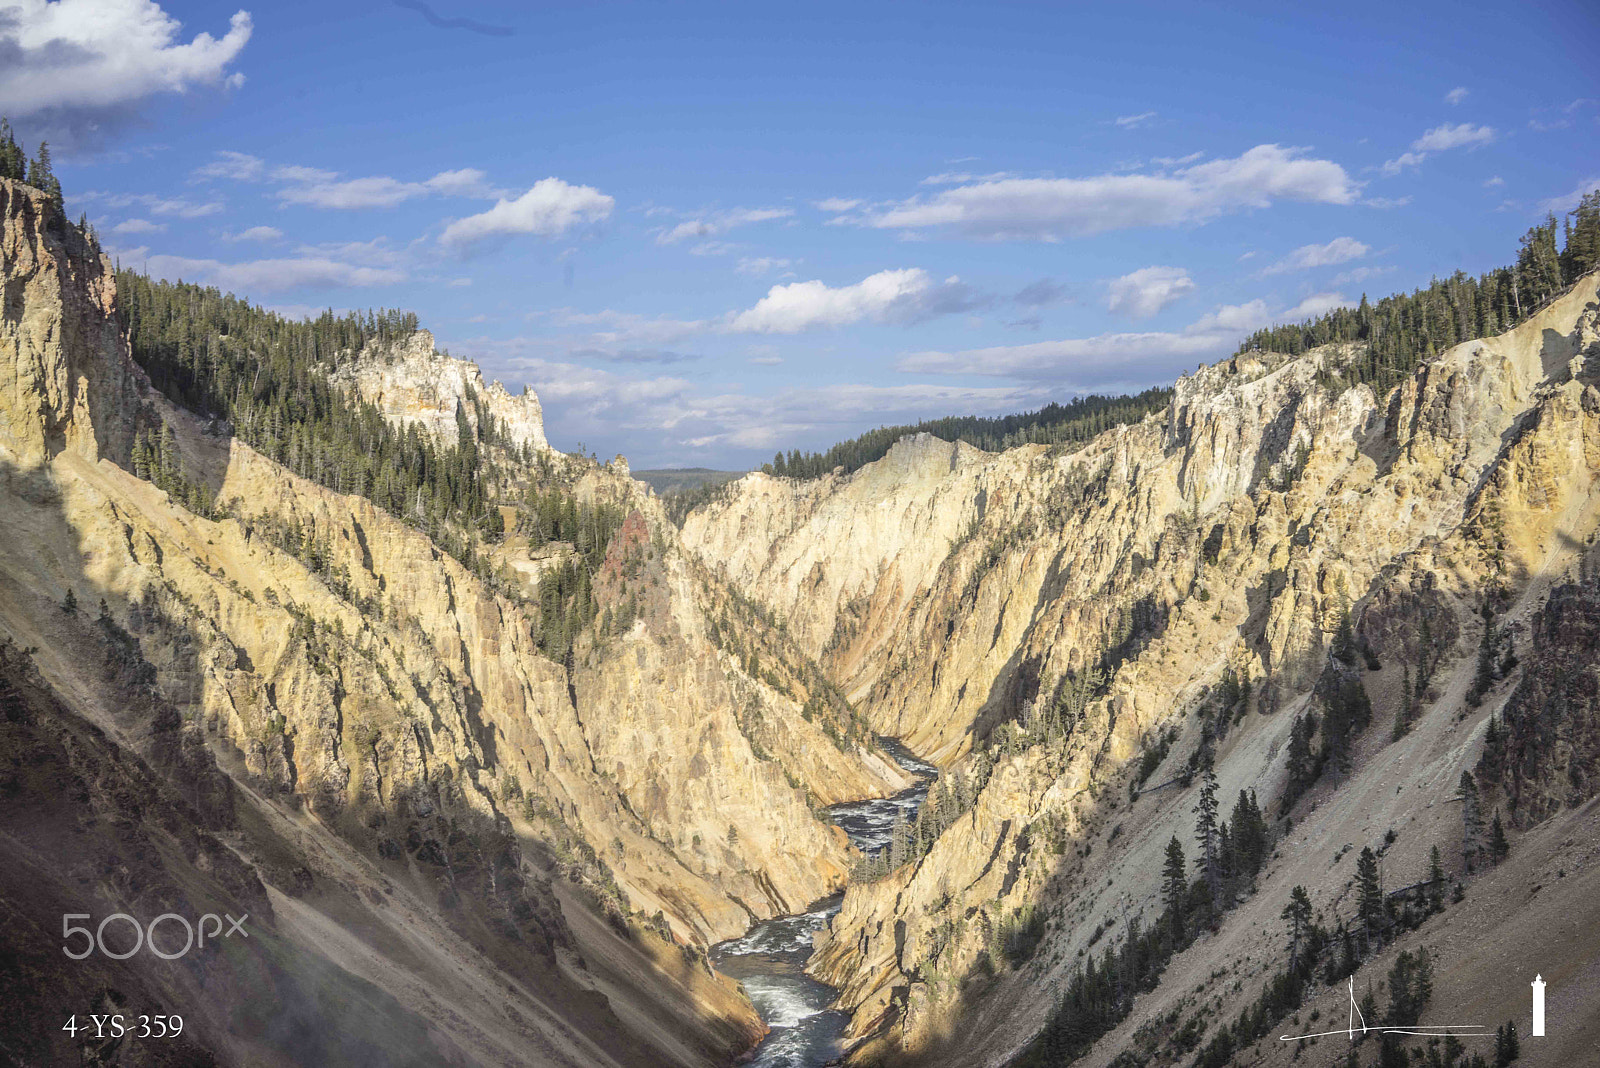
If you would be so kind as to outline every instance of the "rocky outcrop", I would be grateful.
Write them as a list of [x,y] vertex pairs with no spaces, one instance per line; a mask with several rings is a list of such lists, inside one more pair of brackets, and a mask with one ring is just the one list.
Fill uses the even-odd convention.
[[[418,334],[392,354],[363,353],[343,382],[400,421],[457,437],[456,416],[496,419],[496,443],[530,446],[547,482],[587,501],[602,498],[630,514],[597,593],[608,618],[627,601],[633,620],[620,634],[589,627],[560,662],[541,651],[536,606],[511,576],[487,582],[372,502],[314,485],[166,402],[140,375],[116,323],[110,266],[32,190],[8,182],[0,242],[7,256],[0,437],[0,626],[63,711],[150,765],[165,790],[201,811],[234,797],[238,816],[218,828],[271,900],[276,931],[300,966],[393,999],[401,1044],[476,1063],[700,1065],[721,1062],[752,1044],[762,1025],[736,985],[710,972],[699,949],[842,886],[851,853],[840,832],[816,818],[814,806],[899,789],[905,778],[870,745],[836,743],[808,713],[821,678],[780,636],[758,636],[720,582],[671,544],[660,508],[625,472],[546,452],[536,398],[510,399]],[[182,478],[218,503],[208,519],[125,467],[134,429],[166,427]],[[191,1035],[226,1062],[251,1061],[221,1031],[233,1000]],[[69,865],[35,843],[37,865]],[[559,565],[570,545],[542,550]],[[733,633],[745,656],[723,649]]]
[[445,445],[454,445],[459,437],[458,413],[476,436],[481,418],[493,418],[501,439],[516,447],[547,451],[540,401],[530,387],[514,396],[498,381],[486,384],[479,367],[473,362],[452,358],[437,351],[431,332],[421,329],[398,341],[371,341],[360,351],[339,361],[330,373],[330,380],[378,409],[385,418],[402,426],[416,425]]
[[[684,542],[749,596],[771,607],[849,691],[873,726],[963,775],[979,760],[996,763],[983,793],[919,861],[879,882],[852,888],[812,967],[840,988],[864,1057],[914,1054],[936,1064],[1004,1063],[1047,1018],[1049,996],[1106,926],[1154,916],[1162,848],[1173,833],[1191,838],[1194,791],[1170,783],[1205,736],[1216,749],[1222,798],[1253,788],[1265,801],[1281,795],[1289,730],[1323,672],[1343,614],[1350,611],[1377,720],[1339,796],[1366,798],[1365,812],[1343,802],[1295,824],[1313,842],[1352,832],[1396,811],[1395,785],[1438,803],[1453,790],[1463,756],[1454,747],[1464,648],[1485,595],[1519,606],[1596,531],[1597,281],[1593,274],[1514,331],[1452,348],[1384,397],[1336,382],[1355,347],[1331,346],[1294,359],[1258,352],[1180,378],[1167,414],[1107,432],[1078,450],[1025,446],[994,455],[924,437],[900,441],[883,460],[851,475],[801,482],[751,474],[686,520]],[[1049,916],[1048,952],[1016,971],[993,961],[994,934],[1033,908]],[[1386,750],[1403,680],[1428,664],[1425,724]],[[1146,785],[1166,788],[1128,808],[1132,758],[1167,735],[1177,742]],[[1210,698],[1226,670],[1252,686],[1249,704],[1217,721]],[[1083,704],[1074,696],[1102,676],[1097,698]]]
[[0,443],[21,463],[31,466],[72,447],[92,459],[102,454],[125,461],[132,442],[138,396],[148,384],[119,337],[114,315],[115,279],[109,265],[43,193],[22,183],[0,178],[0,277],[4,285],[0,306]]

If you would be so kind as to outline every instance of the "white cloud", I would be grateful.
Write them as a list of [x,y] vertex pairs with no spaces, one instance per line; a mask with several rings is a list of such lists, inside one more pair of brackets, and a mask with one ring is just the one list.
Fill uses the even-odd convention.
[[159,92],[183,92],[196,85],[241,85],[244,76],[225,73],[252,35],[252,20],[245,10],[233,14],[228,31],[219,40],[202,31],[185,44],[179,36],[183,25],[151,0],[12,0],[0,13],[0,110],[15,118],[49,112],[79,112],[89,117],[117,113]]
[[1445,102],[1453,106],[1458,105],[1464,101],[1469,94],[1469,90],[1464,87],[1456,87],[1445,94],[1444,98]]
[[1469,123],[1444,124],[1425,132],[1411,147],[1419,152],[1442,151],[1462,147],[1474,148],[1492,142],[1496,136],[1496,130],[1488,125],[1476,126]]
[[1363,257],[1370,251],[1370,246],[1349,237],[1338,237],[1325,244],[1309,244],[1296,249],[1283,259],[1263,269],[1262,273],[1268,275],[1338,264]]
[[1505,185],[1505,180],[1501,177],[1497,175],[1484,181],[1482,185],[1486,188],[1497,188]]
[[224,239],[230,241],[257,241],[268,242],[280,240],[284,237],[283,232],[271,226],[259,225],[247,229],[235,234],[224,234]]
[[143,249],[122,252],[123,259],[139,259],[151,277],[200,282],[245,295],[280,291],[303,287],[337,287],[386,285],[404,281],[406,273],[396,268],[366,266],[318,256],[305,256],[226,263],[211,259],[197,259],[161,254],[146,257],[138,255]]
[[325,173],[299,168],[279,168],[277,175],[302,173],[316,176],[307,182],[292,184],[278,191],[276,197],[285,204],[301,204],[321,208],[342,210],[393,207],[411,198],[434,193],[453,196],[487,196],[489,192],[482,172],[471,169],[442,172],[422,182],[406,182],[387,176],[375,176],[339,181]]
[[508,195],[508,191],[499,190],[489,185],[485,173],[475,168],[463,168],[455,170],[440,172],[422,183],[429,191],[448,196],[490,199],[496,199]]
[[1322,315],[1337,308],[1350,306],[1352,302],[1338,292],[1326,292],[1309,296],[1296,305],[1278,314],[1274,319],[1279,322],[1292,323]]
[[1152,162],[1163,167],[1181,166],[1192,163],[1204,157],[1205,152],[1197,151],[1181,157],[1153,157]]
[[513,234],[558,235],[585,223],[602,220],[610,216],[615,204],[614,198],[588,186],[573,186],[554,176],[541,180],[516,199],[501,198],[487,211],[448,223],[440,237],[441,243],[461,250],[491,237]]
[[224,179],[242,181],[256,181],[264,175],[265,165],[262,159],[249,154],[228,150],[220,150],[213,161],[196,169],[194,173],[196,177],[206,179]]
[[911,322],[984,306],[989,300],[952,276],[939,284],[921,267],[881,271],[849,286],[829,287],[819,279],[774,286],[752,308],[725,316],[721,329],[734,333],[793,333],[820,327],[836,327],[864,321]]
[[326,183],[338,178],[339,172],[299,165],[282,165],[274,168],[270,175],[275,181],[301,183]]
[[763,355],[749,358],[747,362],[754,365],[763,366],[776,366],[784,363],[783,358],[775,355]]
[[1194,284],[1186,269],[1176,267],[1152,266],[1137,270],[1116,279],[1110,283],[1107,307],[1110,312],[1134,318],[1147,318],[1156,314],[1194,289]]
[[933,284],[927,272],[919,268],[880,271],[852,285],[834,288],[816,280],[774,286],[756,305],[731,317],[727,328],[735,332],[792,333],[819,326],[841,326],[867,319],[885,319],[892,309],[924,294]]
[[755,276],[765,275],[775,270],[781,270],[790,267],[794,261],[787,258],[773,257],[744,257],[739,260],[736,269],[739,273]]
[[895,366],[902,372],[995,376],[1029,379],[1061,379],[1088,369],[1103,373],[1105,364],[1129,364],[1139,360],[1185,360],[1220,356],[1228,341],[1214,334],[1147,332],[1139,333],[1109,333],[1086,338],[1066,339],[1007,346],[996,346],[952,352],[926,351],[906,355]]
[[1269,324],[1274,319],[1265,300],[1258,298],[1242,304],[1220,306],[1194,322],[1184,332],[1187,336],[1196,337],[1222,334],[1241,335]]
[[1406,167],[1414,167],[1420,165],[1426,157],[1426,153],[1406,152],[1399,156],[1384,163],[1381,168],[1381,172],[1385,177],[1397,175]]
[[1572,192],[1565,195],[1546,199],[1540,202],[1539,211],[1562,215],[1575,209],[1585,195],[1600,188],[1600,177],[1592,177],[1580,183]]
[[864,204],[861,199],[830,197],[815,202],[815,207],[822,211],[836,213],[850,211]]
[[1148,111],[1142,113],[1120,116],[1114,120],[1115,125],[1128,129],[1138,128],[1156,117],[1157,113],[1153,111]]
[[[864,425],[910,422],[933,414],[955,412],[997,413],[1035,407],[1045,402],[1047,391],[1033,385],[976,387],[931,383],[884,386],[850,382],[816,388],[787,388],[768,394],[702,391],[685,378],[669,376],[637,377],[566,361],[517,357],[507,361],[516,376],[529,380],[544,401],[553,440],[591,440],[599,433],[613,439],[634,432],[654,442],[669,434],[669,448],[692,457],[704,457],[709,450],[770,450],[816,436],[818,444],[854,434]],[[489,371],[495,360],[478,356]],[[483,343],[492,348],[504,348],[503,343]],[[472,343],[452,347],[470,350]]]
[[1009,172],[1000,171],[982,175],[965,172],[944,172],[927,177],[921,180],[918,184],[927,186],[968,184],[973,182],[994,181],[1014,176]]
[[133,235],[163,232],[166,228],[165,224],[159,224],[138,218],[131,218],[112,226],[112,232],[121,235]]
[[1498,135],[1498,131],[1487,125],[1474,126],[1470,123],[1450,124],[1446,123],[1427,131],[1410,145],[1411,150],[1383,164],[1381,170],[1383,175],[1392,176],[1409,166],[1419,166],[1431,153],[1461,148],[1474,149],[1493,142]]
[[951,352],[933,350],[909,354],[898,361],[895,368],[904,372],[993,376],[1045,381],[1092,380],[1091,388],[1102,383],[1153,380],[1171,372],[1174,366],[1191,360],[1220,358],[1250,332],[1274,322],[1294,322],[1350,303],[1338,293],[1320,293],[1274,315],[1264,299],[1219,307],[1177,332],[1125,332],[1007,346],[996,346]]
[[1365,198],[1360,202],[1365,206],[1385,210],[1403,207],[1411,203],[1413,198],[1409,195],[1396,198],[1380,197]]
[[656,236],[656,243],[660,245],[671,245],[690,238],[708,238],[739,226],[791,217],[794,213],[792,208],[742,208],[704,214],[659,231]]
[[880,228],[908,230],[943,229],[980,239],[1025,239],[1051,241],[1133,227],[1196,224],[1229,212],[1267,207],[1279,199],[1344,205],[1355,202],[1358,186],[1340,165],[1327,160],[1303,158],[1303,150],[1275,145],[1259,145],[1234,158],[1210,161],[1159,174],[1108,174],[1087,178],[1043,179],[1004,179],[954,187],[928,198],[914,197],[879,213],[869,213],[853,221]]
[[111,193],[100,191],[88,191],[72,195],[72,200],[103,204],[106,208],[117,209],[138,206],[155,215],[185,218],[198,218],[220,213],[223,209],[223,203],[216,201],[195,202],[181,197],[164,197],[152,194],[120,193]]

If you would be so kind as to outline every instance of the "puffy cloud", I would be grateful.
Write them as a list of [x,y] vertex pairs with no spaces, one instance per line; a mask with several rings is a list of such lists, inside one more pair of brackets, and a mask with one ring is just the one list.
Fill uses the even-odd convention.
[[1176,267],[1153,266],[1136,270],[1110,282],[1107,307],[1110,312],[1136,318],[1146,318],[1156,314],[1194,289],[1194,284],[1186,269]]
[[1131,364],[1138,360],[1183,360],[1220,355],[1227,342],[1215,335],[1160,332],[1105,333],[1093,337],[1055,340],[1019,345],[995,346],[951,352],[925,351],[904,356],[895,364],[898,370],[917,373],[963,374],[1036,379],[1060,380],[1087,371],[1102,373],[1106,365]]
[[1141,113],[1119,116],[1114,121],[1115,125],[1127,129],[1132,129],[1140,127],[1157,117],[1157,113],[1153,111],[1149,111]]
[[755,306],[724,318],[723,329],[736,333],[794,333],[818,327],[835,327],[865,321],[892,322],[916,322],[939,315],[971,310],[987,305],[991,300],[953,277],[937,284],[921,267],[881,271],[848,286],[831,287],[819,280],[776,285]]
[[285,204],[301,204],[328,209],[358,209],[392,207],[415,197],[433,194],[450,196],[491,198],[503,194],[489,186],[482,171],[470,168],[441,172],[422,182],[407,182],[387,176],[376,176],[338,181],[337,173],[301,167],[279,167],[273,177],[292,183],[275,194]]
[[1444,98],[1445,102],[1453,106],[1458,105],[1464,101],[1469,94],[1469,90],[1464,87],[1456,87],[1445,94]]
[[1363,257],[1371,250],[1369,246],[1350,237],[1338,237],[1325,244],[1310,244],[1299,247],[1281,260],[1266,267],[1262,273],[1269,275],[1339,264]]
[[1472,148],[1491,143],[1496,137],[1496,130],[1488,125],[1476,126],[1469,123],[1454,124],[1443,124],[1424,133],[1412,146],[1413,150],[1426,152],[1447,150],[1462,147]]
[[121,250],[122,259],[141,261],[148,274],[157,278],[203,282],[225,290],[249,294],[284,291],[301,287],[358,287],[393,284],[405,280],[406,274],[397,268],[366,266],[314,255],[237,262],[230,264],[211,259],[198,259],[162,254],[143,256],[145,249]]
[[197,178],[208,179],[223,179],[243,181],[259,180],[264,175],[265,165],[263,160],[255,156],[231,150],[220,150],[213,161],[198,168],[194,173]]
[[1446,123],[1427,131],[1410,145],[1411,150],[1383,164],[1380,172],[1386,176],[1392,176],[1409,166],[1419,166],[1431,153],[1465,147],[1473,149],[1493,142],[1499,133],[1488,125],[1475,126],[1471,123],[1451,124]]
[[1352,302],[1338,292],[1325,292],[1308,296],[1294,306],[1279,313],[1274,317],[1274,321],[1285,323],[1297,322],[1323,315],[1337,308],[1351,306]]
[[1380,168],[1382,174],[1387,177],[1391,177],[1399,173],[1407,167],[1414,167],[1420,165],[1426,158],[1426,153],[1406,152],[1393,159],[1386,161]]
[[1571,193],[1541,201],[1539,205],[1540,211],[1562,215],[1575,209],[1584,196],[1600,188],[1600,177],[1592,177],[1580,183]]
[[957,186],[927,198],[915,197],[853,221],[880,228],[907,230],[942,229],[978,239],[1017,239],[1050,241],[1126,228],[1200,223],[1232,211],[1267,207],[1279,199],[1344,205],[1355,202],[1358,187],[1341,166],[1328,160],[1304,158],[1303,150],[1268,144],[1257,146],[1234,158],[1209,161],[1158,174],[1107,174],[1086,178],[1010,178]]
[[1265,300],[1259,298],[1245,303],[1234,305],[1222,305],[1198,319],[1187,328],[1185,333],[1193,337],[1222,334],[1229,335],[1239,335],[1246,334],[1270,323],[1273,317]]
[[108,119],[122,117],[143,100],[159,92],[184,92],[195,85],[241,85],[244,75],[226,72],[251,37],[251,15],[241,10],[232,16],[228,30],[220,39],[202,31],[186,43],[179,37],[183,25],[151,0],[11,0],[0,12],[0,111],[16,118],[36,117],[75,130],[87,130]]
[[501,198],[488,211],[456,220],[446,226],[440,237],[441,244],[461,250],[493,237],[516,234],[559,235],[580,225],[609,217],[615,205],[614,198],[588,186],[573,186],[554,176],[540,180],[526,192],[514,199]]
[[271,226],[259,225],[247,229],[235,234],[224,234],[225,240],[234,241],[258,241],[267,242],[280,240],[284,237],[283,232]]
[[159,224],[138,218],[131,218],[112,226],[112,232],[121,235],[135,235],[161,232],[166,229],[165,224]]
[[790,208],[741,208],[720,212],[708,213],[659,231],[656,236],[657,245],[670,245],[692,238],[708,238],[739,226],[791,217],[795,213]]
[[1220,306],[1179,332],[1120,332],[1018,345],[995,346],[951,352],[934,350],[908,354],[895,365],[902,372],[993,376],[1055,382],[1075,381],[1077,388],[1106,388],[1161,379],[1189,360],[1221,358],[1244,335],[1269,323],[1298,321],[1350,303],[1338,293],[1320,293],[1273,314],[1265,300],[1257,299],[1244,304]]

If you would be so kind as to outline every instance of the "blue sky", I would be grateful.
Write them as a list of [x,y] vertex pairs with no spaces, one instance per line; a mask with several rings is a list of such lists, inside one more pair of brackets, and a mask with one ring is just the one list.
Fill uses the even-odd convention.
[[29,145],[49,136],[72,213],[86,212],[123,263],[218,286],[287,312],[384,306],[414,309],[450,352],[478,360],[490,376],[539,390],[555,445],[628,455],[634,466],[751,466],[781,448],[817,449],[875,426],[947,414],[1016,412],[1087,391],[1137,390],[1224,355],[1252,328],[1510,260],[1522,231],[1600,180],[1600,16],[1591,5],[1346,5],[1324,14],[1285,5],[951,5],[511,4],[464,0],[223,6],[142,0],[0,0],[0,104]]

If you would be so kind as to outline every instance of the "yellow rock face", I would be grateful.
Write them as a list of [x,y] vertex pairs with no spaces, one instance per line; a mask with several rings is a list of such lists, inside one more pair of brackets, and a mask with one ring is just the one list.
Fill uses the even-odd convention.
[[[1182,377],[1167,413],[1105,433],[1077,451],[1028,445],[993,455],[921,435],[856,473],[800,482],[752,474],[687,520],[684,543],[741,590],[786,618],[805,649],[822,658],[877,728],[960,774],[975,743],[1098,662],[1115,665],[1105,697],[1089,706],[1059,745],[1024,744],[997,765],[991,785],[921,861],[875,884],[851,888],[812,969],[842,989],[854,1034],[874,1036],[863,1057],[899,1049],[950,1064],[999,1063],[1041,1026],[1049,1009],[1026,991],[1059,988],[1099,920],[1156,915],[1155,878],[1168,837],[1191,838],[1193,790],[1170,787],[1129,808],[1128,763],[1172,726],[1178,745],[1147,786],[1169,780],[1198,741],[1191,714],[1226,668],[1253,684],[1252,712],[1227,734],[1217,756],[1224,800],[1249,787],[1266,800],[1279,792],[1289,726],[1323,667],[1340,612],[1348,608],[1379,660],[1415,656],[1420,611],[1447,662],[1476,642],[1474,612],[1488,589],[1519,599],[1565,573],[1596,531],[1600,391],[1599,276],[1592,275],[1519,328],[1446,351],[1382,399],[1364,386],[1331,393],[1325,375],[1359,354],[1335,345],[1293,359],[1262,352]],[[995,927],[1031,904],[1052,915],[1051,955],[984,984],[965,984]],[[1425,782],[1430,800],[1455,786],[1415,760],[1409,765],[1358,765],[1354,777],[1405,797]],[[1395,669],[1371,675],[1380,733],[1386,738],[1400,689]],[[1346,833],[1344,808],[1336,819],[1309,815],[1308,835]],[[1448,734],[1457,707],[1440,694],[1436,733]],[[1064,851],[1040,847],[1045,827]],[[1393,751],[1423,745],[1408,735]]]

